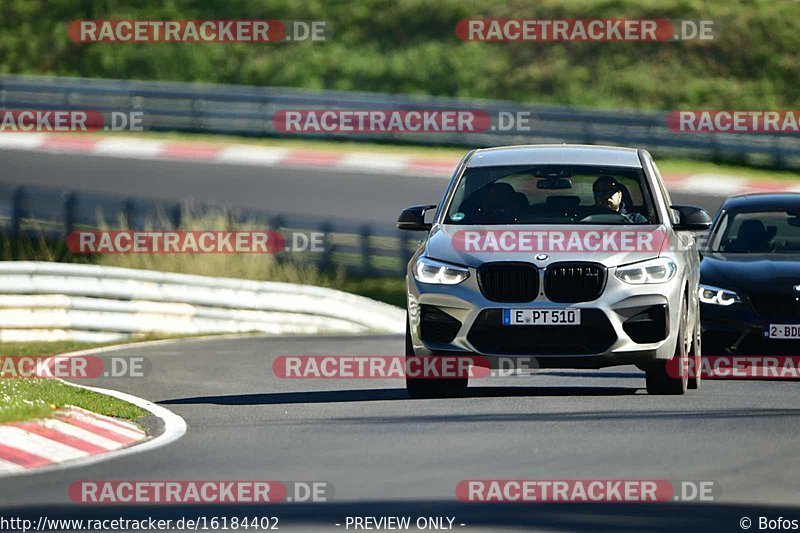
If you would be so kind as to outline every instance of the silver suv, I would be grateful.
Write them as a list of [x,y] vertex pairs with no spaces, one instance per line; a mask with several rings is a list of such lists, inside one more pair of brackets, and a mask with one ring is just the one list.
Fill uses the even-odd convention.
[[[406,358],[472,355],[496,368],[501,359],[533,358],[538,368],[599,368],[633,363],[646,373],[647,391],[652,394],[682,394],[700,384],[699,256],[693,232],[707,230],[711,222],[708,212],[696,207],[673,205],[652,157],[644,150],[602,146],[536,145],[472,150],[457,167],[439,205],[414,206],[402,211],[397,228],[428,232],[408,265]],[[412,397],[454,396],[467,390],[467,376],[448,379],[407,378],[407,389]],[[425,212],[436,210],[432,222],[426,222]]]

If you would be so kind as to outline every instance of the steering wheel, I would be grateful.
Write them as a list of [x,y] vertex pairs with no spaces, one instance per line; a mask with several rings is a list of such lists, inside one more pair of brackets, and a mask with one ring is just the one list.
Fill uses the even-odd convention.
[[581,223],[606,223],[613,224],[630,222],[627,218],[612,210],[608,210],[608,213],[598,213],[587,216],[580,220]]

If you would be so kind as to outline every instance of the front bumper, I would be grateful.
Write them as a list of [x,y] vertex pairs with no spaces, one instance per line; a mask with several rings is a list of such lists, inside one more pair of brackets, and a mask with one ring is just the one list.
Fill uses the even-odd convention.
[[[552,302],[541,292],[533,301],[522,303],[499,303],[485,298],[478,284],[476,270],[470,267],[470,277],[458,285],[420,284],[409,271],[407,278],[407,292],[410,330],[415,352],[419,355],[431,355],[445,353],[474,353],[492,359],[520,356],[534,356],[542,368],[596,368],[625,364],[645,364],[650,361],[671,359],[675,351],[683,290],[683,281],[680,274],[665,284],[641,285],[626,284],[614,276],[614,268],[609,269],[603,293],[595,301],[570,304]],[[527,308],[562,309],[582,309],[582,323],[578,326],[502,326],[501,309],[523,309]],[[632,326],[632,319],[639,320],[645,311],[659,313],[663,314],[663,332],[655,342],[642,342],[642,327]],[[436,328],[429,327],[430,316],[437,316]],[[449,316],[451,332],[446,333]]]
[[800,323],[800,317],[791,321],[784,318],[769,319],[758,315],[745,296],[744,301],[727,306],[701,303],[702,335],[703,354],[709,356],[737,354],[746,355],[800,355],[800,340],[790,340],[770,339],[765,336],[764,331],[769,324]]

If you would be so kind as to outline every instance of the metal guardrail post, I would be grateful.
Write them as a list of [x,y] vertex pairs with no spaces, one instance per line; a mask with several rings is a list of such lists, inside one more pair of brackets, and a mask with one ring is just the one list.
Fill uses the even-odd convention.
[[780,138],[774,138],[772,143],[773,149],[773,163],[776,168],[785,168],[785,160],[780,142]]
[[131,198],[124,201],[121,215],[122,219],[121,222],[126,229],[133,229],[134,209],[134,202]]
[[322,255],[317,266],[323,271],[331,271],[333,264],[332,258],[333,252],[333,245],[331,236],[332,230],[331,223],[326,221],[320,225],[319,230],[323,235],[323,250]]
[[404,277],[407,269],[407,264],[410,258],[408,251],[408,244],[409,240],[407,234],[403,231],[398,231],[397,235],[398,241],[398,256],[400,263],[398,273]]
[[65,239],[73,231],[75,216],[75,207],[77,203],[77,195],[74,193],[64,193],[64,200],[62,210],[64,233]]
[[360,243],[361,269],[362,275],[367,276],[371,275],[373,270],[371,260],[371,255],[372,253],[370,244],[371,228],[369,225],[363,225],[360,229]]
[[[285,223],[283,217],[279,216],[275,216],[269,219],[269,227],[272,231],[277,232],[284,227]],[[288,255],[284,250],[274,252],[275,261],[280,264],[280,263],[284,262]],[[284,242],[284,247],[289,246],[289,243]],[[283,234],[284,239],[287,237]]]
[[179,229],[181,225],[182,221],[182,208],[180,204],[175,204],[170,211],[171,211],[169,218],[174,229]]
[[9,233],[9,237],[16,238],[20,236],[20,230],[23,206],[26,192],[24,187],[18,187],[14,192],[12,199],[11,214],[11,225]]

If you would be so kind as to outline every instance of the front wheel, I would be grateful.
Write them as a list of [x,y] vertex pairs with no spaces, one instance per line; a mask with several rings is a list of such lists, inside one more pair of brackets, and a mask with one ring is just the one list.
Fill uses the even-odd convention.
[[[468,385],[468,377],[458,378],[437,379],[435,378],[411,378],[406,375],[406,388],[410,397],[416,399],[453,397],[462,395],[466,392]],[[409,368],[408,359],[416,357],[413,347],[410,331],[410,326],[407,319],[406,328],[405,348],[406,368]]]

